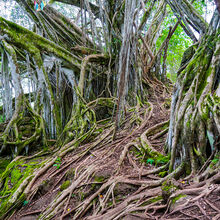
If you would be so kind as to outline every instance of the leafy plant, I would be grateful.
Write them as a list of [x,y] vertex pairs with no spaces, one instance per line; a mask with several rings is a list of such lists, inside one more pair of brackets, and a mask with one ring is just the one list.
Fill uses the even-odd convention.
[[146,163],[149,164],[153,165],[152,164],[154,163],[154,159],[150,158],[148,159],[147,159]]
[[62,158],[58,157],[57,158],[55,161],[55,162],[53,166],[57,167],[57,169],[59,169],[61,165],[61,159]]
[[214,158],[212,161],[213,164],[217,164],[219,160],[218,158]]
[[4,115],[0,115],[0,123],[6,122],[5,121],[6,119]]
[[27,205],[29,201],[25,200],[23,203],[23,206]]

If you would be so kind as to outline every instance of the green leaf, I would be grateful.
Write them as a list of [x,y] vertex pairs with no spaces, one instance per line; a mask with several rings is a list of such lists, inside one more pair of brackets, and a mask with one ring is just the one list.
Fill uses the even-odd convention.
[[154,162],[155,161],[151,158],[150,157],[147,161],[147,164],[153,164]]
[[59,165],[57,164],[52,165],[57,167]]
[[59,157],[55,160],[57,161],[61,161],[61,158]]
[[29,201],[25,200],[23,203],[23,206],[27,205]]
[[212,163],[217,164],[219,160],[219,159],[216,158],[212,160]]

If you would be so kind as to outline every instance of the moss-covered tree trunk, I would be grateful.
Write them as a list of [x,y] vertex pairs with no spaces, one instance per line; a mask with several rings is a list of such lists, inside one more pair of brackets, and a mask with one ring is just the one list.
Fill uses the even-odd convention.
[[[200,43],[190,47],[184,54],[181,67],[178,73],[178,78],[175,87],[172,99],[172,104],[171,119],[167,144],[168,150],[171,154],[169,170],[171,172],[178,167],[182,165],[185,175],[189,175],[194,177],[199,175],[198,170],[201,174],[201,168],[206,171],[201,178],[207,177],[217,170],[219,167],[219,160],[212,160],[219,157],[220,126],[219,122],[220,118],[219,112],[220,104],[220,80],[220,38],[219,19],[220,17],[218,11],[216,10],[206,34],[205,34]],[[207,168],[208,164],[206,163],[208,159],[213,161],[210,166],[214,165],[214,168]]]

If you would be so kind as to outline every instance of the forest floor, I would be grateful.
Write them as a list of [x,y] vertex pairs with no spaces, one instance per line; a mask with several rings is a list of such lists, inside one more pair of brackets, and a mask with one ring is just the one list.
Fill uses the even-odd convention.
[[[148,98],[149,103],[127,113],[125,122],[121,127],[113,141],[112,138],[112,127],[106,128],[104,133],[98,136],[93,142],[87,143],[70,152],[59,161],[57,161],[57,166],[52,166],[36,180],[32,187],[33,189],[32,194],[19,210],[16,211],[10,218],[11,220],[20,219],[25,220],[44,219],[48,219],[49,213],[56,213],[51,219],[92,219],[96,220],[101,219],[105,220],[112,219],[137,220],[146,219],[198,219],[202,220],[211,219],[220,220],[220,196],[219,191],[215,191],[216,187],[215,184],[208,187],[206,195],[203,192],[199,198],[193,190],[191,195],[182,193],[173,200],[169,200],[166,196],[161,186],[162,173],[159,168],[164,165],[165,161],[154,160],[141,152],[140,148],[141,136],[145,133],[152,148],[164,155],[165,151],[164,149],[168,128],[166,125],[164,130],[156,133],[152,132],[149,129],[168,124],[170,112],[170,92],[158,85],[158,88],[154,87],[153,93]],[[196,183],[179,178],[178,180],[171,180],[177,190],[190,191]],[[132,117],[139,117],[134,119],[135,123],[132,123]]]

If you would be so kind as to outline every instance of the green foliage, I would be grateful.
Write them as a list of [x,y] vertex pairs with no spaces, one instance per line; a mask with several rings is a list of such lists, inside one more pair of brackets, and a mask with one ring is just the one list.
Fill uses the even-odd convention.
[[186,195],[182,194],[181,194],[173,198],[172,199],[172,203],[174,204],[181,198],[186,197]]
[[163,165],[167,163],[169,161],[170,155],[166,156],[163,155],[159,153],[154,155],[152,152],[151,156],[149,156],[147,155],[145,150],[142,148],[138,149],[134,148],[132,148],[131,152],[133,152],[139,160],[140,162],[144,163],[158,166]]
[[61,158],[60,157],[56,157],[58,158],[56,159],[54,164],[52,165],[55,166],[58,170],[60,168],[62,161],[61,163]]
[[[4,8],[5,6],[6,11],[8,12],[4,13],[5,10],[0,10],[0,16],[5,18],[16,23],[21,25],[29,29],[31,29],[31,26],[34,24],[25,12],[19,5],[16,1],[10,0],[6,0],[4,5],[4,3],[1,3]],[[10,2],[10,4],[7,3]]]
[[27,204],[30,202],[26,200],[23,202],[23,206],[27,205]]
[[216,158],[212,160],[212,162],[213,164],[217,164],[219,160],[219,158]]
[[212,14],[213,12],[213,10],[212,7],[210,6],[215,4],[213,0],[196,0],[198,1],[194,1],[193,4],[194,7],[201,16],[202,14],[204,18],[205,17]]
[[220,161],[220,153],[217,153],[211,162],[214,166],[215,165]]
[[146,163],[148,164],[152,164],[151,165],[155,162],[154,159],[150,158],[148,159],[147,159]]
[[0,115],[0,123],[4,123],[6,119],[5,116],[6,115]]
[[[176,73],[179,68],[184,51],[193,43],[191,39],[187,36],[181,26],[179,25],[176,30],[169,42],[169,44],[167,54],[167,59],[166,63],[167,67],[167,77],[174,82],[176,81]],[[159,49],[162,43],[163,43],[167,36],[169,32],[169,27],[172,26],[173,28],[177,20],[175,16],[171,10],[169,6],[167,6],[168,14],[163,23],[163,27],[162,32],[159,37],[156,44],[157,49]]]

